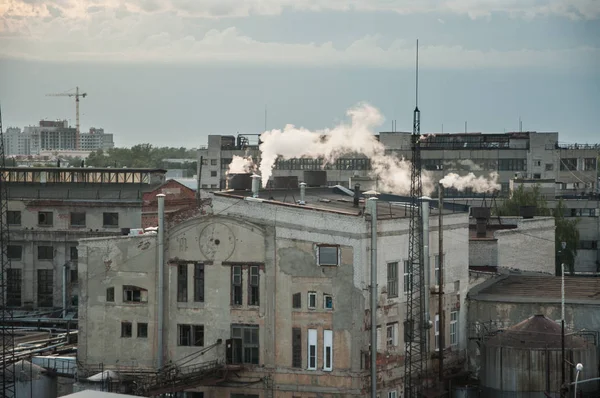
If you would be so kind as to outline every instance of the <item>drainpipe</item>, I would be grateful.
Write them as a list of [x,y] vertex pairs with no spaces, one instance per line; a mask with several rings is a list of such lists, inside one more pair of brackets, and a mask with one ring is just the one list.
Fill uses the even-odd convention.
[[69,267],[69,263],[67,262],[63,265],[62,280],[62,296],[63,318],[66,318],[67,306],[67,274]]
[[373,197],[368,200],[368,204],[370,205],[371,223],[371,296],[370,298],[371,318],[371,398],[377,398],[377,371],[376,367],[377,345],[377,198]]
[[252,197],[254,198],[258,198],[259,196],[260,176],[256,174],[253,174],[252,177]]
[[421,197],[423,232],[423,249],[424,275],[424,286],[425,290],[424,301],[424,313],[425,317],[424,321],[426,333],[424,333],[425,339],[425,352],[429,353],[429,333],[428,331],[430,327],[430,287],[431,283],[430,268],[429,233],[429,224],[430,204],[428,198]]
[[163,367],[164,353],[164,322],[163,318],[164,314],[164,233],[165,229],[164,216],[165,194],[157,194],[158,202],[158,262],[157,266],[158,276],[158,313],[157,317],[158,331],[158,357],[157,366],[159,370]]
[[299,204],[301,205],[305,205],[305,197],[306,185],[308,185],[304,182],[300,183],[300,199]]

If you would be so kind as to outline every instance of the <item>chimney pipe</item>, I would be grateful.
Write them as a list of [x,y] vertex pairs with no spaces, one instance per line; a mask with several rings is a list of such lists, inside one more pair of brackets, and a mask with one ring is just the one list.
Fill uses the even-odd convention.
[[[430,326],[430,287],[431,283],[429,239],[429,223],[430,207],[429,198],[421,197],[423,233],[423,249],[424,279],[425,294],[424,297],[424,314],[425,316],[424,323],[425,330],[429,330]],[[425,339],[425,352],[429,352],[429,332],[424,333]]]
[[259,198],[260,176],[256,174],[253,174],[252,177],[252,191],[253,195],[251,196],[254,198]]
[[377,398],[377,366],[376,362],[377,354],[377,198],[373,197],[368,200],[368,205],[370,209],[371,219],[371,278],[370,285],[371,295],[370,299],[371,317],[371,347],[370,351],[371,391],[371,398]]
[[301,205],[305,205],[305,199],[306,185],[308,185],[304,182],[300,183],[300,199],[299,204]]
[[163,367],[164,353],[164,286],[164,233],[165,229],[164,224],[165,208],[165,194],[157,194],[158,202],[158,265],[157,269],[158,273],[158,313],[157,317],[158,331],[158,355],[157,368],[160,369]]
[[356,183],[354,187],[353,206],[354,207],[358,207],[359,203],[360,193],[360,184]]

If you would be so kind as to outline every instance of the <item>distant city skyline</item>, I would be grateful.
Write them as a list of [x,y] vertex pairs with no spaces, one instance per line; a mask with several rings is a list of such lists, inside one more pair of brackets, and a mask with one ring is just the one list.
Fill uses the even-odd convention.
[[390,131],[394,119],[399,131],[411,131],[414,102],[414,70],[415,40],[420,39],[420,101],[423,132],[457,132],[463,132],[466,120],[469,132],[519,131],[519,117],[526,131],[559,131],[561,142],[600,142],[598,130],[600,123],[600,2],[592,0],[558,0],[474,2],[470,0],[449,1],[315,0],[308,3],[288,0],[182,2],[171,0],[112,2],[105,0],[11,0],[0,6],[0,94],[4,127],[35,125],[42,119],[66,119],[75,126],[75,99],[45,96],[79,87],[89,95],[81,101],[81,132],[97,126],[114,135],[116,147],[148,142],[157,146],[205,146],[208,134],[261,133],[264,129],[264,111],[268,108],[267,129],[282,128],[289,123],[312,129],[330,128],[344,119],[346,110],[364,100],[381,110],[386,119],[378,131]]

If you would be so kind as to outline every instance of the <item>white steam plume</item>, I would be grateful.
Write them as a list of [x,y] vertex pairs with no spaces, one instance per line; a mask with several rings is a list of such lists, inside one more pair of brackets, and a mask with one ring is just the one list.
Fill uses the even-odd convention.
[[[273,130],[264,132],[260,138],[261,162],[259,167],[262,177],[262,184],[264,188],[271,176],[275,161],[280,156],[285,159],[300,158],[322,158],[325,165],[333,162],[341,156],[348,154],[362,154],[371,160],[371,174],[378,177],[381,190],[398,194],[406,194],[410,193],[411,171],[411,163],[405,160],[386,155],[384,145],[378,141],[373,133],[374,128],[382,124],[384,119],[377,109],[367,104],[361,104],[356,107],[346,111],[351,120],[350,124],[341,124],[331,129],[312,131],[287,124],[283,130]],[[422,177],[424,195],[433,191],[433,184],[428,173],[424,173]]]
[[455,173],[449,173],[440,180],[440,183],[446,188],[454,188],[460,191],[470,188],[477,193],[490,193],[502,189],[498,181],[498,172],[493,172],[489,174],[489,179],[487,179],[483,176],[476,177],[472,172],[464,176],[460,176]]
[[244,157],[240,156],[234,155],[230,164],[228,168],[227,174],[237,174],[250,173],[254,171],[256,167],[251,156]]

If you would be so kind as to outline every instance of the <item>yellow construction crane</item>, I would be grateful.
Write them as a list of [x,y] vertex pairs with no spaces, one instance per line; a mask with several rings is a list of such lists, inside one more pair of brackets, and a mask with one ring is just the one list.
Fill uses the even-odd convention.
[[80,148],[80,125],[79,98],[81,97],[85,98],[87,95],[87,93],[79,93],[79,87],[76,86],[75,93],[67,93],[47,94],[47,96],[60,96],[75,97],[76,103],[76,149],[79,150]]

